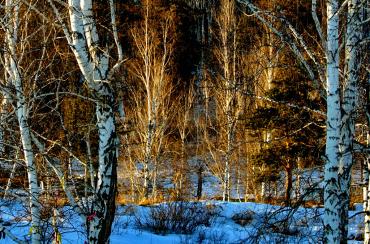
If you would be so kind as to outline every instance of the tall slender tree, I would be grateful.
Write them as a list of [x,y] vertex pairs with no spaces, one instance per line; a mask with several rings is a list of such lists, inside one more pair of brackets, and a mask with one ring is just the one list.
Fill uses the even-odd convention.
[[362,49],[360,43],[362,39],[362,17],[361,0],[349,0],[348,5],[346,24],[345,49],[345,59],[344,76],[342,96],[341,112],[342,112],[340,132],[340,143],[339,147],[340,153],[340,157],[338,174],[340,187],[340,201],[341,205],[340,210],[340,229],[342,242],[346,240],[348,232],[348,209],[350,201],[351,171],[354,159],[353,154],[353,149],[355,133],[355,123],[357,115],[358,102],[359,98],[359,77],[362,57],[360,53]]
[[231,164],[234,148],[236,128],[239,115],[241,111],[238,100],[241,87],[238,75],[237,76],[238,53],[237,20],[236,8],[234,0],[222,0],[220,5],[218,14],[216,18],[217,27],[215,33],[217,33],[215,39],[219,41],[215,49],[215,55],[220,67],[220,75],[217,82],[215,91],[218,116],[217,120],[223,125],[219,126],[221,137],[225,142],[224,147],[218,149],[223,151],[222,159],[224,162],[224,171],[222,179],[223,189],[223,201],[230,201],[231,181],[230,183],[231,171]]
[[92,195],[83,207],[83,211],[80,211],[81,215],[85,221],[88,239],[89,243],[108,243],[115,214],[115,202],[117,190],[117,147],[118,143],[116,133],[116,126],[114,110],[115,98],[112,88],[112,79],[115,72],[123,62],[123,57],[122,48],[118,39],[114,0],[108,2],[110,8],[111,26],[114,39],[117,50],[117,62],[112,65],[109,60],[110,56],[109,49],[100,45],[101,41],[99,38],[96,19],[94,17],[95,12],[92,0],[69,0],[67,5],[69,18],[69,25],[64,23],[62,16],[53,0],[48,0],[61,26],[67,41],[75,57],[77,63],[86,83],[93,95],[96,101],[96,116],[99,142],[98,151],[98,166],[95,180],[91,181],[93,190]]
[[41,242],[41,222],[40,217],[41,206],[39,197],[40,195],[40,190],[37,169],[32,145],[31,132],[29,124],[29,112],[30,114],[24,83],[21,72],[22,69],[18,60],[19,56],[18,49],[19,41],[18,37],[19,25],[20,4],[18,1],[8,0],[5,3],[5,8],[6,20],[4,24],[2,21],[2,27],[5,31],[5,49],[6,51],[4,55],[6,75],[8,79],[7,83],[12,85],[15,89],[15,94],[5,94],[5,98],[13,95],[15,99],[15,111],[20,132],[20,137],[26,166],[29,192],[29,205],[31,212],[31,226],[30,230],[31,236],[31,242],[36,244]]
[[136,81],[140,82],[137,90],[135,93],[135,111],[133,113],[137,120],[135,123],[138,137],[144,148],[142,148],[139,159],[143,164],[143,198],[148,199],[152,188],[155,197],[156,185],[157,158],[162,150],[165,133],[168,128],[171,108],[171,104],[170,100],[173,92],[173,85],[172,74],[170,70],[173,57],[173,47],[175,39],[174,24],[173,20],[174,14],[171,10],[165,13],[160,12],[160,4],[149,1],[145,2],[143,10],[143,19],[141,23],[131,31],[136,56],[130,63],[130,72]]

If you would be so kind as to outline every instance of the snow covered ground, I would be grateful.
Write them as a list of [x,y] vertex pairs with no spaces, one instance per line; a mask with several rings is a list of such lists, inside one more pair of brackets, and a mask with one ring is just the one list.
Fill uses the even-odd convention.
[[[198,210],[192,218],[197,218],[203,214],[209,214],[206,225],[201,225],[187,234],[180,234],[165,230],[155,231],[148,222],[153,223],[151,216],[156,216],[169,223],[174,214],[171,210],[179,211],[177,203],[164,204],[152,206],[139,206],[131,205],[119,207],[111,238],[111,243],[120,244],[137,244],[164,243],[168,244],[179,243],[296,243],[320,243],[322,235],[322,217],[323,209],[319,208],[303,208],[291,209],[266,204],[252,203],[227,203],[216,201],[209,201],[200,203],[185,203],[182,209],[195,206]],[[67,206],[59,211],[60,215],[58,219],[59,225],[58,229],[62,234],[62,243],[84,244],[85,240],[82,223]],[[1,207],[1,216],[3,223],[10,224],[9,230],[22,239],[27,239],[29,228],[26,210],[21,204],[7,204],[3,203]],[[360,214],[350,219],[350,243],[362,243],[358,241],[354,241],[355,237],[360,236],[363,218]],[[54,230],[50,224],[45,223],[44,232],[46,243],[51,243]],[[351,211],[350,216],[361,210],[361,205],[356,205],[356,211]],[[7,236],[0,243],[13,243]],[[179,224],[183,225],[185,221],[180,220]],[[188,223],[194,219],[187,219]],[[177,221],[175,216],[173,221]]]

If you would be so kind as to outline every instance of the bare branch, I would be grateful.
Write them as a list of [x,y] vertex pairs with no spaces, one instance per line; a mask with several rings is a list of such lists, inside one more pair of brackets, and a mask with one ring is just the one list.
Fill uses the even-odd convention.
[[312,0],[311,8],[311,12],[313,19],[314,20],[316,29],[321,41],[322,46],[325,48],[326,46],[326,42],[324,38],[323,32],[316,12],[317,6],[317,0]]

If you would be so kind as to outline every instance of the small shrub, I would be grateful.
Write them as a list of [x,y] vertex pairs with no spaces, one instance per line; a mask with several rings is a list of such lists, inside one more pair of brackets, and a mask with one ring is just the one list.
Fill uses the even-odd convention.
[[132,216],[136,216],[135,215],[137,211],[136,207],[133,205],[125,205],[127,206],[123,206],[122,209],[122,215]]
[[251,223],[254,218],[255,214],[256,213],[250,210],[245,211],[240,213],[237,213],[232,216],[232,220],[237,224],[242,225],[240,226],[245,226]]
[[299,230],[297,228],[289,226],[288,225],[287,227],[285,223],[279,223],[281,224],[275,223],[277,224],[272,224],[270,227],[273,233],[276,233],[288,236],[295,236],[299,234]]
[[228,234],[221,230],[217,229],[200,228],[192,235],[181,235],[180,238],[179,243],[182,244],[225,244],[230,243]]
[[166,203],[151,207],[150,212],[145,216],[136,216],[136,224],[139,228],[143,229],[147,229],[155,233],[160,234],[172,233],[187,234],[192,233],[200,226],[210,226],[213,220],[218,214],[219,212],[217,208],[212,208],[208,207],[201,203],[189,202],[172,202],[170,203]]

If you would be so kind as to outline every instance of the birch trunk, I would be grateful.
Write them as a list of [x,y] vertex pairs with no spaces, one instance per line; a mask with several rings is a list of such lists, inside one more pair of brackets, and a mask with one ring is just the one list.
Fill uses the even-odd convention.
[[14,73],[14,84],[16,88],[17,92],[17,104],[16,111],[21,137],[22,146],[27,170],[30,197],[31,221],[31,239],[32,243],[40,243],[41,239],[40,232],[40,212],[41,206],[39,202],[40,188],[39,190],[37,173],[36,164],[34,160],[34,156],[28,122],[28,112],[26,106],[26,102],[23,91],[23,85],[14,60],[12,60],[12,69]]
[[[228,127],[227,132],[227,149],[225,157],[225,163],[224,176],[223,197],[223,201],[230,201],[230,158],[232,150],[232,145],[231,145],[233,141],[232,129],[229,125]],[[230,123],[232,123],[231,120]],[[229,118],[228,121],[229,123]]]
[[[157,4],[148,0],[143,2],[144,8],[142,24],[132,29],[131,33],[138,58],[137,62],[131,62],[131,71],[144,88],[144,94],[139,94],[136,100],[137,112],[137,116],[141,120],[137,122],[140,126],[138,130],[144,146],[142,150],[143,172],[144,181],[143,190],[143,195],[144,199],[148,199],[150,194],[154,173],[153,168],[156,158],[161,151],[161,141],[164,137],[166,128],[168,126],[169,110],[171,107],[170,96],[172,92],[171,75],[168,71],[170,70],[173,46],[173,39],[169,38],[173,25],[173,17],[170,13],[164,17],[157,16],[154,23],[154,14],[158,9]],[[141,99],[145,99],[146,105],[142,110],[143,105]],[[156,41],[161,39],[161,42]]]
[[[146,144],[145,148],[144,165],[144,186],[143,184],[144,190],[144,199],[148,199],[149,197],[151,184],[149,168],[152,162],[151,161],[153,143],[153,139],[155,127],[155,123],[151,118],[152,112],[148,112],[149,123],[146,135]],[[149,107],[150,105],[150,101],[148,105]]]
[[109,97],[104,97],[107,99],[101,99],[109,103],[98,103],[97,106],[96,116],[98,121],[99,145],[99,164],[97,185],[95,191],[94,200],[92,204],[91,213],[92,218],[90,222],[88,217],[86,224],[88,228],[88,239],[90,243],[109,243],[109,239],[114,218],[115,212],[115,200],[117,189],[117,148],[114,116],[113,111],[113,94]]
[[30,230],[31,234],[31,242],[35,244],[41,242],[40,230],[40,212],[41,206],[39,202],[39,197],[40,191],[38,183],[36,164],[34,160],[34,156],[31,139],[30,130],[28,123],[28,110],[26,98],[24,92],[20,70],[17,63],[16,47],[17,43],[18,16],[19,8],[18,3],[8,0],[6,2],[6,10],[9,17],[6,29],[6,40],[7,52],[5,55],[6,62],[8,66],[6,68],[8,75],[8,77],[14,85],[16,92],[16,115],[20,132],[24,158],[27,170],[28,182],[30,200],[31,220],[31,226]]
[[[364,226],[364,244],[370,244],[370,183],[369,179],[370,169],[370,156],[366,154],[364,169],[364,180],[363,195],[364,201],[363,210],[365,211]],[[366,79],[367,79],[366,92],[366,108],[367,130],[367,148],[370,144],[370,136],[369,132],[370,124],[370,72],[368,71]],[[368,9],[365,9],[363,19],[366,20],[370,17],[370,8],[367,7],[370,5],[370,0],[366,0],[368,1],[364,1],[365,6]],[[363,32],[368,39],[370,36],[369,30],[370,30],[369,25],[363,25]],[[369,53],[370,47],[369,42],[365,47],[366,52]]]
[[237,117],[239,111],[236,107],[237,94],[236,73],[236,27],[235,4],[234,0],[223,0],[221,3],[220,16],[217,20],[219,27],[219,32],[221,43],[219,50],[219,61],[223,72],[222,77],[222,85],[220,93],[220,98],[218,99],[226,124],[224,138],[226,138],[226,147],[224,150],[224,159],[223,192],[223,201],[230,201],[230,175],[231,171],[230,166],[231,162],[230,162],[233,152],[234,142],[235,138],[234,137]]
[[338,194],[339,192],[338,175],[340,128],[341,115],[340,104],[339,69],[339,31],[338,0],[327,0],[327,43],[326,56],[327,60],[326,83],[327,101],[326,144],[325,152],[326,158],[324,181],[325,181],[324,198],[325,211],[324,214],[324,243],[339,243],[341,238],[339,229],[340,219],[339,207],[341,206]]
[[340,220],[341,242],[346,242],[348,231],[348,209],[350,201],[351,170],[353,162],[353,141],[355,133],[355,119],[357,106],[358,90],[358,81],[360,61],[360,52],[359,43],[361,39],[361,22],[359,10],[360,10],[360,0],[349,0],[348,5],[347,24],[345,46],[345,62],[346,66],[345,75],[345,83],[343,87],[342,118],[340,142],[339,148],[341,157],[340,159],[339,166],[338,176],[340,191]]
[[[261,184],[261,198],[262,202],[264,202],[266,194],[266,184],[267,183],[263,182]],[[256,193],[255,191],[255,195],[258,195]]]
[[[98,164],[97,181],[91,201],[91,205],[87,214],[86,222],[87,236],[89,243],[108,243],[115,212],[115,200],[117,188],[117,138],[115,130],[115,117],[113,112],[114,100],[113,92],[108,79],[109,75],[108,55],[105,50],[101,50],[98,45],[99,39],[93,14],[92,0],[68,0],[69,10],[70,25],[72,36],[69,35],[69,31],[64,26],[64,31],[69,44],[76,58],[77,62],[89,88],[94,94],[96,98],[96,115],[99,139],[98,156]],[[54,6],[54,11],[60,16]]]
[[[366,155],[366,158],[364,162],[364,176],[363,197],[363,209],[365,213],[364,220],[364,244],[369,244],[370,242],[370,183],[369,179],[370,167],[370,157]],[[367,145],[369,145],[369,133],[368,136]]]
[[0,129],[0,156],[2,157],[5,152],[5,143],[4,145],[5,139],[4,140],[5,133],[4,133],[5,131],[4,126],[6,122],[5,123],[6,113],[6,109],[8,102],[7,95],[5,94],[3,94],[3,99],[0,106],[0,124],[1,122]]
[[12,170],[10,175],[8,179],[6,187],[4,191],[3,199],[6,199],[12,183],[12,181],[14,177],[18,162],[18,158],[16,158],[15,162],[13,164]]

